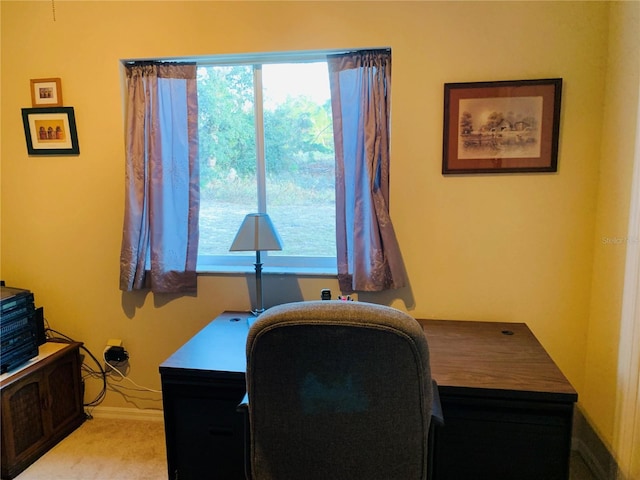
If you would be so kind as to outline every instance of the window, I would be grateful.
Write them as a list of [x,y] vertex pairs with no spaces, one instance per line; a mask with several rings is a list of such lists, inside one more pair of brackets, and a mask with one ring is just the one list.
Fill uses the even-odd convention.
[[199,145],[201,187],[198,271],[232,271],[252,269],[255,255],[250,252],[229,252],[232,241],[245,215],[254,212],[267,212],[283,240],[283,251],[262,253],[265,268],[281,268],[290,271],[336,273],[335,222],[335,165],[329,79],[326,61],[322,58],[291,59],[277,63],[271,59],[248,63],[229,62],[225,64],[198,63]]

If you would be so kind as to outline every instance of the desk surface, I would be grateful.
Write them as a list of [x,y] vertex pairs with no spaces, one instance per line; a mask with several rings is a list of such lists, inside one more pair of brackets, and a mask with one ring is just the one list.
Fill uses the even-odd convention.
[[[418,320],[423,326],[430,348],[432,376],[438,383],[442,393],[463,395],[483,389],[487,395],[510,396],[524,394],[542,399],[573,402],[577,401],[577,393],[526,325],[522,323],[511,323],[435,320]],[[245,347],[248,328],[246,312],[224,312],[180,348],[160,366],[160,373],[194,376],[243,379],[246,367]]]
[[536,392],[560,400],[577,401],[577,393],[525,323],[511,323],[435,320],[418,320],[423,326],[429,344],[432,375],[438,383],[441,390],[463,393],[468,389],[481,389],[489,391]]
[[159,366],[162,374],[170,372],[183,375],[244,377],[246,366],[245,346],[249,328],[246,320],[249,314],[245,312],[224,312],[206,326]]

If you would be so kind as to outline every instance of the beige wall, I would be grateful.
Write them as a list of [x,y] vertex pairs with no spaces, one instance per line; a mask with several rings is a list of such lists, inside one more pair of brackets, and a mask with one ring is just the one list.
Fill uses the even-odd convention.
[[[618,42],[609,26],[609,2],[206,2],[56,2],[55,22],[51,2],[1,1],[2,133],[2,276],[9,284],[33,290],[52,327],[80,340],[100,355],[107,338],[122,337],[131,356],[131,376],[139,383],[159,389],[158,364],[222,310],[249,308],[247,285],[244,276],[210,275],[200,277],[198,297],[170,298],[141,294],[124,294],[118,290],[124,171],[121,59],[222,54],[248,52],[390,46],[393,50],[391,212],[411,281],[410,290],[360,298],[408,309],[415,317],[526,322],[577,389],[585,407],[605,439],[611,440],[613,420],[608,413],[616,398],[611,383],[595,387],[601,363],[606,374],[614,367],[617,329],[616,302],[609,303],[609,288],[619,298],[622,267],[597,240],[601,235],[617,235],[628,204],[629,163],[622,152],[611,158],[612,136],[621,136],[625,144],[634,142],[631,134],[603,124],[603,112],[616,121],[615,105],[626,101],[607,92],[606,81],[620,74],[607,72],[609,42]],[[441,168],[443,83],[452,82],[543,78],[562,77],[564,82],[558,174],[442,177]],[[81,153],[80,157],[27,157],[19,109],[30,106],[29,78],[61,77],[65,105],[75,107]],[[321,287],[338,288],[334,279],[267,276],[265,298],[275,302],[318,298]],[[104,406],[130,406],[119,394],[109,393]],[[148,395],[156,401],[132,402],[160,408],[159,396]],[[612,209],[616,211],[615,229],[605,225]],[[601,192],[615,187],[615,199]],[[621,8],[637,11],[633,1]],[[624,15],[615,16],[624,31]],[[88,398],[98,386],[89,385]],[[601,154],[604,137],[608,148]]]
[[[634,153],[640,138],[636,138],[640,87],[640,2],[613,2],[610,11],[609,50],[603,116],[603,126],[595,236],[591,303],[584,386],[582,393],[583,410],[598,432],[614,448],[628,449],[629,445],[621,445],[620,430],[623,423],[629,424],[632,418],[620,418],[626,413],[618,410],[622,402],[624,379],[632,373],[617,367],[626,248],[639,248],[638,239],[628,235],[630,192]],[[635,461],[640,463],[640,444],[636,438]],[[636,415],[640,415],[640,404],[636,405]],[[622,462],[629,462],[630,458],[621,458]],[[626,395],[636,395],[632,390]],[[626,478],[637,478],[631,475]]]

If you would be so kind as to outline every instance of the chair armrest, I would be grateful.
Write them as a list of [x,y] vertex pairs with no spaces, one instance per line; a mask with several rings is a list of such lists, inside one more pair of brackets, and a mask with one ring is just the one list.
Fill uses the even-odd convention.
[[427,460],[427,479],[433,479],[434,477],[435,450],[436,436],[436,430],[444,426],[444,418],[440,398],[438,385],[435,380],[432,379],[432,412],[430,425],[428,435]]
[[236,412],[243,414],[244,418],[244,452],[245,474],[246,480],[251,480],[252,476],[250,458],[250,436],[249,403],[248,391],[236,408]]
[[432,380],[433,389],[432,410],[432,415],[431,420],[435,425],[435,427],[439,427],[444,426],[445,423],[440,399],[439,390],[438,386],[435,380]]

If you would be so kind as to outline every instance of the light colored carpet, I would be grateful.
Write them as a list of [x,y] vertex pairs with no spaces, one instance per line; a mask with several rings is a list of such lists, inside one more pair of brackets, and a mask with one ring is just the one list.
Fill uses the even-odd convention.
[[[163,421],[118,420],[102,418],[95,418],[86,422],[19,475],[16,480],[159,480],[167,478],[166,452]],[[570,480],[596,480],[577,452],[572,452]]]
[[153,480],[167,479],[167,469],[164,424],[160,421],[119,420],[100,418],[95,418],[87,421],[18,476],[17,480]]

